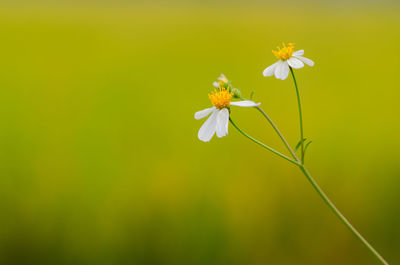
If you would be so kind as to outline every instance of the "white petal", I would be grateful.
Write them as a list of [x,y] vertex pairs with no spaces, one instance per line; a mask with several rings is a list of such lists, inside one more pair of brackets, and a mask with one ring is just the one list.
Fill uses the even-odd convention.
[[259,105],[262,103],[256,103],[252,101],[248,100],[244,100],[246,101],[241,101],[231,102],[230,105],[242,107],[254,107]]
[[279,69],[284,62],[281,60],[279,60],[276,64],[276,66],[274,72],[275,77],[279,79],[279,77],[277,75],[278,67]]
[[275,69],[279,63],[281,61],[279,61],[270,66],[266,68],[263,72],[263,76],[268,77],[268,76],[272,76],[274,73]]
[[216,107],[211,107],[213,108],[208,108],[201,111],[196,112],[194,118],[195,116],[196,121],[197,120],[201,119],[209,115],[215,108]]
[[225,75],[221,73],[220,77],[217,78],[217,80],[222,81],[228,80],[227,79]]
[[229,113],[228,109],[224,108],[218,112],[216,128],[216,134],[218,137],[222,137],[227,135],[228,133],[228,129]]
[[285,80],[288,76],[289,72],[289,66],[287,62],[288,61],[280,61],[281,63],[276,67],[275,71],[275,75],[277,79]]
[[218,89],[219,87],[219,83],[217,82],[213,82],[213,86]]
[[311,60],[307,58],[300,56],[295,56],[296,58],[300,60],[306,64],[310,66],[314,66],[314,62]]
[[209,118],[204,123],[200,129],[198,133],[198,138],[202,141],[206,142],[210,141],[214,134],[216,130],[217,117],[219,110],[215,109]]
[[304,67],[304,63],[298,59],[294,57],[292,57],[287,60],[287,61],[289,65],[290,66],[295,69],[298,69]]
[[300,56],[304,55],[304,50],[298,50],[300,51],[296,51],[292,53],[292,56]]

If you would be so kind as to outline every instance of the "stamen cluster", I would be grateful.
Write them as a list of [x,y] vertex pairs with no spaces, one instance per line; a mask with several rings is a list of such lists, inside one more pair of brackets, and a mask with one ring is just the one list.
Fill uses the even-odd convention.
[[281,60],[285,60],[289,59],[292,55],[294,50],[294,45],[293,43],[289,43],[287,47],[285,43],[282,43],[282,48],[278,46],[277,49],[277,51],[272,50],[272,52],[277,58]]
[[231,99],[234,94],[235,93],[230,92],[229,89],[226,88],[221,86],[219,89],[215,89],[208,95],[210,100],[215,107],[219,109],[225,108],[229,106],[231,101]]

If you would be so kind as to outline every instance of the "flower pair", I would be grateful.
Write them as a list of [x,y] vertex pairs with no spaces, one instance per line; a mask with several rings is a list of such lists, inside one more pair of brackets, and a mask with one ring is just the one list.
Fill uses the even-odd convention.
[[[231,102],[232,97],[241,98],[240,90],[232,87],[231,82],[227,79],[225,75],[222,74],[213,85],[215,87],[214,91],[209,94],[209,98],[213,105],[214,106],[195,113],[195,118],[197,120],[210,116],[202,126],[198,133],[198,138],[203,141],[208,142],[215,134],[219,137],[227,136],[228,132],[228,127],[230,111],[230,106],[253,107],[260,105],[260,103],[256,103],[250,100],[246,100]],[[290,43],[286,46],[284,43],[282,48],[278,47],[278,51],[272,51],[279,61],[265,69],[263,73],[264,76],[270,76],[275,75],[276,78],[283,80],[287,78],[289,73],[290,68],[298,69],[304,67],[304,63],[310,66],[314,66],[314,62],[304,57],[304,50],[294,51],[294,45]]]

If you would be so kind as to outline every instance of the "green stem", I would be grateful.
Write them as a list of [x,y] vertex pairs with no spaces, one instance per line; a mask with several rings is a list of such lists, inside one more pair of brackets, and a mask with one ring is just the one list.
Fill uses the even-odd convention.
[[300,162],[295,153],[291,148],[290,146],[282,134],[269,116],[258,106],[256,107],[255,107],[267,120],[273,128],[280,138],[292,156],[297,162]]
[[256,143],[266,149],[277,155],[282,158],[298,166],[299,166],[299,163],[293,160],[277,151],[261,142],[254,138],[249,135],[242,130],[235,124],[231,118],[229,118],[230,121],[233,126],[243,135],[252,141]]
[[[302,113],[300,97],[299,91],[296,80],[294,74],[293,70],[290,66],[290,70],[295,84],[298,104],[300,124],[301,146],[301,162],[297,157],[287,142],[282,134],[277,127],[269,117],[260,107],[256,107],[268,121],[279,136],[293,157],[296,161],[292,160],[260,142],[244,133],[240,128],[235,125],[231,119],[230,120],[234,127],[245,136],[256,143],[264,147],[278,155],[295,164],[299,167],[302,172],[306,177],[318,194],[333,212],[340,220],[367,248],[381,263],[385,265],[389,265],[385,260],[368,242],[352,225],[345,217],[336,207],[324,192],[319,186],[304,166],[304,150]],[[242,100],[246,100],[243,97]]]
[[[300,163],[300,161],[297,157],[295,151],[294,153],[290,146],[286,140],[283,135],[278,128],[274,123],[270,117],[258,106],[256,107],[255,107],[267,120],[273,128],[280,138],[296,162]],[[248,99],[241,97],[239,98],[243,100],[248,100]]]
[[301,170],[316,191],[319,195],[334,213],[344,224],[368,249],[381,263],[385,265],[389,265],[385,260],[368,242],[352,225],[336,207],[323,191],[312,177],[310,174],[303,165],[299,165],[300,170]]
[[[357,238],[364,244],[367,248],[381,263],[385,265],[389,265],[385,260],[368,242],[352,225],[345,217],[336,207],[324,192],[319,186],[304,166],[304,153],[303,134],[302,115],[300,99],[299,92],[294,74],[292,68],[289,68],[292,74],[296,89],[298,102],[300,122],[302,157],[301,162],[297,157],[290,147],[286,140],[277,127],[265,112],[260,108],[256,107],[263,115],[268,121],[279,136],[293,157],[296,161],[293,160],[269,147],[257,140],[248,135],[243,131],[233,122],[230,117],[230,121],[235,128],[246,137],[256,143],[277,155],[298,166],[307,179],[311,184],[318,194],[333,212],[340,220],[353,234]],[[241,99],[245,100],[244,98]]]
[[300,131],[301,151],[301,163],[304,164],[304,146],[303,127],[302,112],[300,96],[298,87],[294,74],[293,69],[290,67],[289,67],[291,72],[292,78],[293,76],[294,83],[296,90],[298,106],[299,114]]

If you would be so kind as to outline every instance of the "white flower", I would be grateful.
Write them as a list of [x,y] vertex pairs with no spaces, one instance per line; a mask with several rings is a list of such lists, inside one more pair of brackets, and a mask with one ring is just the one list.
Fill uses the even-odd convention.
[[304,50],[294,51],[294,45],[290,42],[287,47],[284,43],[282,48],[278,47],[278,51],[272,51],[279,61],[265,69],[263,73],[265,77],[275,75],[276,78],[283,80],[287,78],[289,73],[289,66],[295,69],[303,68],[305,63],[310,66],[314,66],[314,62],[307,58],[303,57],[304,53]]
[[260,105],[260,103],[256,103],[252,101],[248,100],[233,102],[230,101],[233,95],[234,94],[227,89],[222,87],[218,90],[214,90],[209,96],[211,101],[214,106],[195,113],[194,117],[198,120],[207,117],[209,114],[210,116],[204,123],[200,129],[198,133],[198,138],[205,142],[209,142],[215,133],[218,137],[222,137],[228,135],[228,127],[230,110],[230,106],[250,107],[254,107]]
[[218,81],[213,82],[213,86],[218,89],[220,86],[220,85],[222,86],[228,83],[229,80],[227,79],[225,75],[221,73],[220,77],[217,78]]

